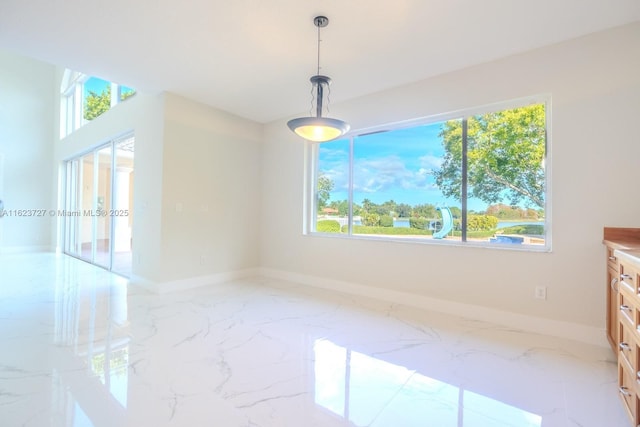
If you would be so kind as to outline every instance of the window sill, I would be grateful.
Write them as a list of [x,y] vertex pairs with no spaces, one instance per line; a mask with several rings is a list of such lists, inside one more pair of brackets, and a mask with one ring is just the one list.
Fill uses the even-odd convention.
[[322,238],[352,240],[360,240],[378,242],[383,242],[407,244],[435,246],[457,247],[466,248],[474,248],[494,250],[503,250],[521,252],[525,252],[548,253],[552,252],[550,244],[540,245],[530,245],[503,243],[494,243],[483,241],[470,241],[464,242],[451,239],[446,239],[438,240],[417,236],[413,237],[409,236],[405,237],[390,237],[374,235],[352,235],[337,233],[308,232],[304,235],[314,238]]

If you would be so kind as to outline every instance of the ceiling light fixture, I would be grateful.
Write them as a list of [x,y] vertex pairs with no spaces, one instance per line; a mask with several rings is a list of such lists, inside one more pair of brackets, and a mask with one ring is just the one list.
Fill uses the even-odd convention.
[[314,142],[325,142],[333,140],[345,134],[350,128],[349,124],[343,121],[322,116],[324,90],[328,88],[331,83],[331,79],[327,76],[320,74],[320,28],[326,27],[329,21],[327,17],[323,16],[318,16],[314,18],[314,24],[318,29],[317,55],[318,59],[317,66],[317,74],[311,77],[310,79],[316,94],[316,116],[292,119],[287,124],[290,129],[298,135],[307,140]]

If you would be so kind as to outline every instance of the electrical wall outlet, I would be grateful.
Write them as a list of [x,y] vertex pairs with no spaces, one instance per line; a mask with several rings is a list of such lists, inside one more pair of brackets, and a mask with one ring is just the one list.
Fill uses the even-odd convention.
[[536,286],[535,289],[535,298],[538,299],[546,300],[547,296],[547,287],[545,286]]

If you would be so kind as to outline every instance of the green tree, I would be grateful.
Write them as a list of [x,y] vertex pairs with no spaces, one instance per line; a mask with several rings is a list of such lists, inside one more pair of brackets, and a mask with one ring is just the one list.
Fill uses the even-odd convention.
[[538,220],[538,211],[534,209],[529,208],[528,210],[527,208],[524,214],[524,218],[528,219],[537,220]]
[[354,202],[352,204],[353,215],[360,215],[363,213],[363,209],[362,206]]
[[389,200],[378,206],[376,212],[380,215],[392,215],[396,214],[397,210],[397,205],[395,201],[393,200]]
[[437,217],[438,215],[436,210],[436,206],[432,204],[421,204],[413,207],[412,212],[412,216],[425,218],[432,219]]
[[320,174],[317,181],[317,205],[318,211],[326,207],[328,202],[330,198],[330,194],[334,187],[334,184],[332,180],[324,174]]
[[362,210],[367,213],[372,212],[373,212],[377,205],[371,201],[369,199],[365,198],[362,203]]
[[89,95],[85,98],[84,113],[84,119],[88,120],[92,120],[105,112],[110,109],[111,105],[111,88],[109,84],[100,94],[94,91],[89,91]]
[[126,89],[128,90],[123,90],[121,93],[120,100],[123,101],[135,95],[136,93],[136,91],[132,89]]
[[[89,95],[85,99],[84,111],[83,115],[86,120],[92,120],[105,112],[111,108],[111,85],[109,85],[100,93],[93,91],[89,91]],[[120,101],[123,101],[135,95],[136,91],[132,89],[128,88],[120,93]]]
[[501,204],[487,206],[486,213],[487,215],[491,215],[504,220],[538,220],[540,215],[538,210],[529,208],[530,209],[524,209],[517,206],[512,206]]
[[403,218],[407,218],[411,216],[411,210],[413,208],[409,205],[405,203],[399,203],[396,207],[396,212],[398,217]]
[[409,219],[410,227],[410,228],[415,229],[425,229],[427,225],[427,221],[425,218],[417,217],[412,217]]
[[348,208],[349,210],[348,201],[346,200],[342,200],[340,201],[331,201],[331,203],[329,203],[329,207],[338,210],[338,215],[343,217],[348,215]]
[[379,225],[382,227],[392,227],[394,226],[393,217],[389,215],[381,215],[380,218]]
[[457,207],[453,206],[449,208],[452,214],[453,218],[461,218],[462,214],[461,209]]
[[467,226],[468,230],[473,231],[481,231],[494,230],[497,228],[498,220],[496,217],[487,215],[469,215]]
[[379,226],[380,224],[380,215],[379,215],[375,213],[366,213],[364,214],[363,214],[361,219],[362,223],[362,225],[367,226]]
[[[469,195],[490,204],[496,203],[507,197],[512,205],[523,204],[544,208],[544,162],[546,134],[544,105],[538,104],[529,106],[471,117],[468,121],[468,173]],[[440,134],[445,152],[444,160],[440,168],[434,172],[436,183],[445,196],[461,199],[462,121],[454,120],[444,123]]]

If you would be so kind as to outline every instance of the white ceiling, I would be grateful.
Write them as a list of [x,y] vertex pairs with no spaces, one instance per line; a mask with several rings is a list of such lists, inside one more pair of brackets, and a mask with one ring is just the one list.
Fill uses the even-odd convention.
[[171,91],[253,120],[266,122],[307,112],[311,102],[309,77],[316,72],[316,31],[312,19],[322,13],[330,18],[329,26],[322,30],[322,73],[333,78],[331,103],[338,102],[601,30],[640,20],[640,0],[350,0],[194,0],[183,2],[172,0],[0,0],[0,47],[28,56],[134,87],[146,92]]

